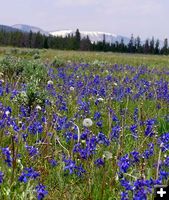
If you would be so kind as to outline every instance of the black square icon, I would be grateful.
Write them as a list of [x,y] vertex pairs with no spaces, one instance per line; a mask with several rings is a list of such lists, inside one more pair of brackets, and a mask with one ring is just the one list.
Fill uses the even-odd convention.
[[163,185],[155,185],[154,188],[154,193],[155,197],[154,200],[169,200],[169,186]]

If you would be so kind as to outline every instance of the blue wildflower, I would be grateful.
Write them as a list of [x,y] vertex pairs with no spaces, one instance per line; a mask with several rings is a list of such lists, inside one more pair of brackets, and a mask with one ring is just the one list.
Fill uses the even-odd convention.
[[160,170],[159,174],[160,172],[160,177],[163,181],[163,179],[167,180],[169,177],[169,172],[168,172],[164,170]]
[[120,169],[120,170],[122,173],[126,173],[128,169],[130,166],[130,161],[129,156],[127,153],[125,156],[121,157],[118,163],[118,165]]
[[98,120],[101,116],[100,112],[95,112],[94,115],[94,120]]
[[121,200],[129,200],[128,192],[126,190],[125,192],[121,192]]
[[36,121],[32,123],[28,128],[28,129],[31,134],[36,134],[44,132],[43,131],[43,127],[41,123],[40,122],[36,122]]
[[99,121],[95,124],[99,127],[102,127],[102,121]]
[[155,120],[154,119],[150,119],[145,122],[146,126],[145,133],[146,136],[150,136],[150,137],[154,135],[153,129],[154,123],[155,125]]
[[133,190],[133,186],[132,185],[126,178],[122,178],[120,181],[121,186],[123,186],[127,191],[132,190]]
[[35,171],[32,167],[30,168],[25,168],[23,172],[22,172],[20,177],[17,179],[21,182],[23,182],[25,183],[29,180],[27,179],[35,179],[40,176],[39,172]]
[[140,156],[139,152],[135,151],[133,151],[130,153],[132,157],[131,162],[132,164],[137,163],[140,161]]
[[137,130],[137,125],[133,124],[135,125],[130,126],[130,130],[134,139],[138,139]]
[[65,163],[64,171],[67,171],[68,169],[69,173],[69,174],[73,174],[75,172],[76,166],[75,161],[74,161],[70,159],[66,160],[66,159],[63,160]]
[[158,140],[158,144],[159,144],[161,149],[162,149],[163,152],[165,152],[169,150],[169,133],[165,133],[161,135]]
[[73,174],[73,173],[79,176],[81,176],[84,172],[85,174],[85,171],[82,166],[81,163],[78,167],[75,162],[76,161],[70,160],[72,159],[67,159],[63,158],[63,160],[65,164],[64,171],[69,171],[69,174]]
[[116,125],[118,126],[114,126],[112,129],[112,132],[110,134],[110,139],[112,140],[113,139],[117,140],[119,137],[120,132],[121,130],[120,126]]
[[152,155],[153,157],[154,151],[154,144],[153,143],[149,143],[148,146],[149,148],[144,151],[142,155],[143,157],[144,158],[149,159]]
[[30,146],[26,145],[26,148],[29,153],[29,154],[31,157],[39,154],[39,152],[38,148],[34,147],[35,146]]
[[37,199],[39,200],[43,200],[44,198],[48,193],[48,191],[44,189],[46,188],[44,185],[40,184],[37,186],[36,185]]
[[104,166],[105,163],[104,160],[105,159],[99,158],[93,163],[99,167],[102,166]]
[[50,161],[49,159],[49,162],[53,168],[54,167],[57,165],[57,161],[55,159],[51,159]]
[[12,161],[11,152],[9,148],[10,147],[5,147],[7,148],[2,148],[2,153],[5,157],[5,161],[8,165],[10,168],[12,165]]
[[4,177],[4,173],[0,171],[0,184],[4,183],[3,182]]
[[97,142],[100,144],[104,144],[105,146],[109,146],[110,145],[110,141],[108,139],[102,132],[99,132],[97,136]]

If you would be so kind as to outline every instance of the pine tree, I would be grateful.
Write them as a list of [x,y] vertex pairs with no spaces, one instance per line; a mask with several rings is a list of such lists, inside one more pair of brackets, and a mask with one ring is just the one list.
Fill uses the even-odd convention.
[[125,47],[124,40],[125,39],[121,38],[121,41],[119,45],[119,52],[125,52]]
[[86,38],[82,38],[80,44],[80,50],[87,51],[91,50],[91,42],[88,36]]
[[80,48],[81,35],[80,34],[79,29],[77,29],[75,33],[75,39],[74,46],[74,50],[79,50]]
[[154,44],[155,45],[154,37],[153,36],[150,42],[150,53],[153,54],[154,54],[155,50]]
[[168,39],[166,37],[164,40],[164,44],[162,50],[161,48],[161,53],[165,55],[168,55],[169,52],[168,47]]
[[49,48],[48,41],[48,37],[45,36],[44,39],[44,48],[47,49]]
[[150,48],[149,41],[147,38],[143,47],[143,53],[148,54],[150,52]]
[[155,51],[154,52],[155,54],[159,54],[160,50],[159,49],[159,45],[160,43],[158,38],[155,43]]
[[137,36],[137,38],[135,40],[135,44],[136,52],[138,53],[142,53],[142,49],[141,40],[139,36]]
[[134,41],[134,37],[132,33],[128,46],[128,52],[130,53],[134,53],[135,51]]

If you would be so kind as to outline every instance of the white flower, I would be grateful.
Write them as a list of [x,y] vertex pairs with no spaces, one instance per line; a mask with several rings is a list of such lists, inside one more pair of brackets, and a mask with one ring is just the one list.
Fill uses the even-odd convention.
[[88,127],[92,126],[93,123],[91,119],[89,118],[85,118],[83,121],[83,126]]
[[2,77],[4,75],[1,71],[0,73],[0,77]]
[[4,80],[2,79],[0,79],[0,82],[3,83],[4,83]]
[[112,153],[108,151],[104,151],[103,154],[103,158],[106,158],[107,160],[112,159]]
[[115,87],[116,86],[119,85],[115,82],[113,83]]
[[53,82],[54,81],[50,80],[46,83],[49,85],[53,85]]
[[115,179],[117,182],[119,179],[119,177],[117,173]]
[[69,89],[71,90],[69,91],[74,91],[74,87],[71,86]]
[[98,98],[99,103],[100,102],[104,101],[104,99],[100,97],[101,98]]
[[8,116],[10,113],[10,111],[8,110],[4,113]]
[[37,110],[41,110],[41,106],[37,105],[36,108]]

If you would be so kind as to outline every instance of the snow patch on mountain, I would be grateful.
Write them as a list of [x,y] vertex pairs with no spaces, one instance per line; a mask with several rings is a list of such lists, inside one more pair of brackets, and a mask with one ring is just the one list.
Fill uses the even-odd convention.
[[[119,35],[114,34],[110,33],[103,32],[89,31],[80,31],[81,37],[84,38],[88,36],[92,43],[95,42],[103,41],[104,37],[105,37],[105,41],[108,43],[115,43],[117,40],[117,42],[121,42],[122,38],[125,44],[128,44],[130,39],[130,38]],[[65,37],[69,35],[75,35],[75,31],[71,30],[60,30],[56,31],[51,31],[50,34],[54,36],[60,36]]]

